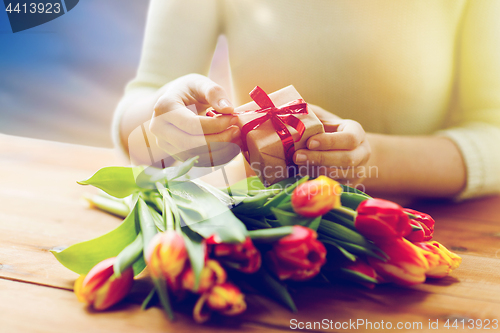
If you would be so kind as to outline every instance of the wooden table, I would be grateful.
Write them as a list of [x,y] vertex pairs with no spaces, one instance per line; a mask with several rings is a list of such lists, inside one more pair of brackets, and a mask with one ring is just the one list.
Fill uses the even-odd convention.
[[295,319],[299,322],[318,322],[326,319],[340,322],[361,319],[374,322],[422,322],[423,329],[413,331],[427,331],[429,321],[439,320],[440,331],[446,319],[500,319],[500,239],[499,196],[458,204],[429,202],[416,207],[433,215],[437,221],[435,239],[463,256],[463,264],[447,278],[428,282],[408,289],[385,285],[379,286],[372,290],[341,284],[326,288],[315,286],[302,287],[292,293],[300,311],[294,314],[262,296],[247,295],[249,310],[242,316],[201,326],[194,324],[188,313],[178,313],[176,322],[170,323],[159,309],[154,307],[142,312],[135,300],[128,300],[106,312],[94,314],[78,302],[72,291],[72,284],[77,276],[58,263],[49,250],[59,246],[66,246],[101,235],[117,226],[120,220],[102,212],[90,209],[81,200],[82,194],[93,189],[77,185],[76,180],[86,179],[101,167],[123,163],[112,150],[73,145],[0,135],[0,332],[161,332],[262,331],[277,332],[290,330],[290,320]]

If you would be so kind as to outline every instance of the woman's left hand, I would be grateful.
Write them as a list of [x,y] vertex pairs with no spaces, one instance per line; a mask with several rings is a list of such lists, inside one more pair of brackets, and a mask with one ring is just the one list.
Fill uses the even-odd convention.
[[317,106],[309,104],[310,109],[316,114],[323,124],[325,129],[325,133],[315,135],[309,138],[307,142],[308,149],[301,149],[296,151],[294,157],[295,163],[299,166],[308,166],[310,171],[314,170],[314,176],[325,175],[342,183],[349,185],[355,185],[361,182],[367,177],[370,170],[365,170],[371,154],[371,148],[364,130],[362,126],[356,121],[347,119],[342,119]]

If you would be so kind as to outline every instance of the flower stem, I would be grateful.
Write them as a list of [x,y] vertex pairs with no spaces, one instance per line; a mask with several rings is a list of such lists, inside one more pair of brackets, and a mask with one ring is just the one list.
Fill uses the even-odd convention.
[[357,212],[354,210],[347,207],[341,206],[339,207],[333,209],[333,210],[340,213],[344,214],[350,217],[354,220],[356,218]]

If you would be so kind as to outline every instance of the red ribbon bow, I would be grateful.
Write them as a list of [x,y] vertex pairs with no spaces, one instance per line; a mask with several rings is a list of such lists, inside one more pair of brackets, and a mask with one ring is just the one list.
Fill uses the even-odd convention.
[[[307,114],[307,104],[301,98],[288,103],[280,107],[276,107],[267,94],[257,85],[250,93],[250,97],[254,100],[261,109],[253,111],[247,111],[234,114],[263,113],[264,115],[258,118],[252,120],[244,125],[241,130],[242,134],[242,139],[244,150],[247,150],[247,142],[246,137],[249,132],[258,128],[267,121],[271,120],[272,124],[280,138],[284,148],[285,161],[287,166],[294,166],[293,157],[295,150],[294,143],[300,141],[305,130],[305,124],[294,116],[298,114]],[[294,141],[293,138],[286,125],[290,126],[297,130],[298,134],[298,138]],[[216,115],[213,111],[206,114],[210,116]]]

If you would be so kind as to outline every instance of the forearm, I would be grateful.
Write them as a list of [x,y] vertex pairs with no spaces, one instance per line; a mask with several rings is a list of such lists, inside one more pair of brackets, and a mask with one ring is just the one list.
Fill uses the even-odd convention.
[[372,154],[366,168],[367,179],[363,182],[368,192],[386,194],[396,194],[429,197],[451,197],[457,194],[466,186],[466,169],[460,152],[454,143],[447,138],[435,136],[403,136],[372,134],[366,134],[372,148]]
[[[133,148],[135,147],[142,146],[142,142],[133,143],[133,141],[144,140],[144,136],[130,136],[134,130],[152,119],[155,104],[165,89],[165,86],[159,89],[151,88],[141,88],[126,95],[120,103],[116,113],[121,115],[116,129],[118,130],[121,143],[135,164],[146,164],[150,162],[149,152]],[[150,138],[149,126],[145,125],[144,128]],[[149,145],[156,145],[155,140],[150,140]]]

